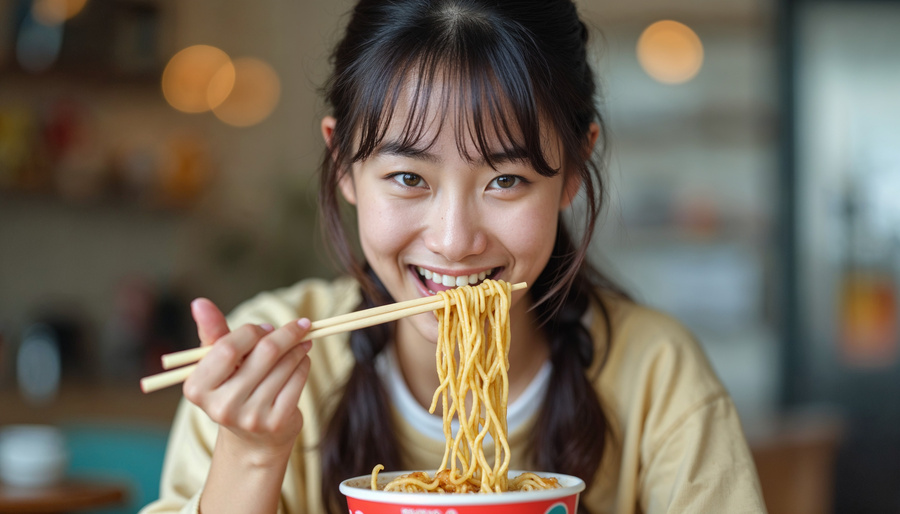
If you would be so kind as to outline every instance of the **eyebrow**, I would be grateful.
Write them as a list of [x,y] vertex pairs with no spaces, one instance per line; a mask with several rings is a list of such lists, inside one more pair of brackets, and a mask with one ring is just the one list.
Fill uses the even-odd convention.
[[[374,152],[375,155],[389,155],[413,159],[423,160],[432,163],[439,163],[440,159],[437,155],[425,149],[417,148],[404,144],[399,141],[386,141],[379,145]],[[495,164],[517,161],[525,161],[529,158],[524,148],[514,148],[491,153],[489,156],[490,161]],[[479,156],[477,159],[472,159],[472,162],[477,165],[481,165],[486,164],[485,158]]]
[[438,163],[440,160],[437,155],[425,149],[416,148],[409,145],[404,144],[399,141],[388,141],[380,144],[374,151],[374,155],[388,155],[414,159],[423,160],[433,163]]

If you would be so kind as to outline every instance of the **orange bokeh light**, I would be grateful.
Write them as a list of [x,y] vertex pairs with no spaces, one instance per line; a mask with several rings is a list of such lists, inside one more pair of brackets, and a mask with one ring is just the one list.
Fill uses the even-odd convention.
[[48,26],[58,25],[73,17],[83,10],[88,0],[34,0],[32,7],[32,14],[37,21],[42,24]]
[[652,24],[643,31],[637,43],[637,56],[642,68],[654,79],[665,84],[678,84],[686,82],[695,77],[702,67],[704,55],[702,42],[695,32],[684,24],[670,20],[662,20]]
[[[270,65],[258,59],[250,58],[234,59],[233,88],[220,104],[212,108],[215,115],[223,122],[233,126],[244,127],[259,123],[271,114],[279,100],[281,87],[278,75]],[[227,71],[219,71],[210,83],[210,95],[221,87],[216,84],[228,81]]]
[[[217,104],[210,104],[211,101],[222,102],[228,95],[233,84],[226,80],[229,75],[234,76],[234,66],[230,58],[224,51],[210,45],[194,45],[181,50],[170,59],[163,72],[162,79],[163,94],[168,103],[174,108],[187,113],[198,113],[213,109]],[[219,77],[214,83],[213,76]]]

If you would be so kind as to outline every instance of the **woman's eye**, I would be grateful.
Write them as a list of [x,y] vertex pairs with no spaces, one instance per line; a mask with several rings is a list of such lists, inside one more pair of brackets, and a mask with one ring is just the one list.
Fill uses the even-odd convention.
[[408,187],[417,187],[422,185],[423,181],[422,177],[416,174],[412,173],[397,173],[391,176],[392,178],[401,185]]
[[510,175],[503,175],[494,179],[491,183],[489,187],[497,189],[508,189],[513,187],[517,185],[522,181],[521,177]]

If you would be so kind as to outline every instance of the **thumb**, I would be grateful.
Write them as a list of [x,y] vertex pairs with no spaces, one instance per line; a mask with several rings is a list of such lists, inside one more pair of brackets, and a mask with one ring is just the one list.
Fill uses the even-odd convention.
[[191,304],[192,315],[197,325],[198,335],[202,346],[206,346],[211,345],[219,339],[230,332],[225,317],[219,308],[211,301],[205,298],[197,298]]

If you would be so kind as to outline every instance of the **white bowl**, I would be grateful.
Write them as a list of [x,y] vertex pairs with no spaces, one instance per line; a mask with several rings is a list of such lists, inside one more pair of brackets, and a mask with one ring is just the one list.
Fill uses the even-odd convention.
[[52,485],[59,482],[64,476],[68,458],[64,437],[61,430],[53,426],[41,425],[10,425],[0,428],[0,481],[12,486],[25,487],[40,487]]

